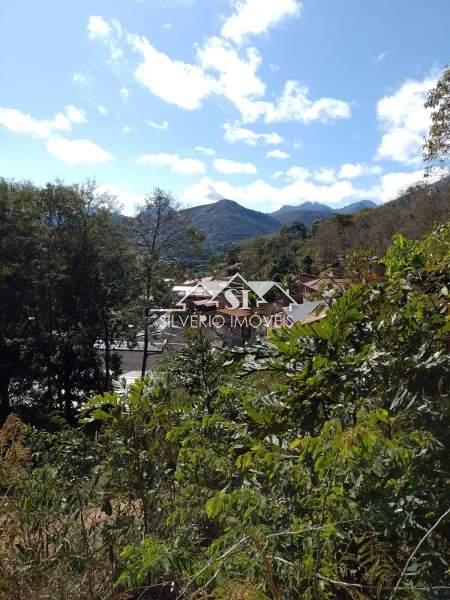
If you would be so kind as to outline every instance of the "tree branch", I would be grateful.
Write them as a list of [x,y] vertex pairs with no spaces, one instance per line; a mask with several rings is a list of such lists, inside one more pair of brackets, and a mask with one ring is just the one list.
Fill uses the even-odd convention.
[[390,600],[394,599],[399,588],[400,583],[404,576],[407,570],[409,565],[423,543],[431,534],[438,526],[445,517],[450,514],[450,507],[446,512],[442,514],[439,518],[434,524],[425,534],[421,539],[408,559],[398,579],[394,589],[393,593],[390,598]]

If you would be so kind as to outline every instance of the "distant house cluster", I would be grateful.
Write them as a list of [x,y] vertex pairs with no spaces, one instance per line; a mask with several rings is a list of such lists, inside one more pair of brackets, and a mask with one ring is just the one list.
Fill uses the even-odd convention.
[[[319,277],[303,273],[297,274],[292,283],[292,291],[285,289],[279,282],[247,280],[237,273],[228,279],[206,277],[188,280],[172,286],[174,305],[165,312],[160,310],[154,316],[151,331],[152,341],[148,350],[148,366],[150,370],[158,363],[166,350],[173,350],[185,344],[184,329],[191,327],[202,327],[207,335],[213,336],[216,344],[226,347],[233,347],[267,339],[272,330],[281,326],[291,326],[296,323],[311,324],[323,319],[327,313],[330,290],[342,291],[349,281],[326,274]],[[143,332],[139,332],[133,342],[120,341],[111,348],[122,358],[125,372],[123,376],[128,383],[139,377],[143,348]]]
[[224,345],[229,346],[240,345],[253,339],[265,339],[272,329],[283,325],[290,326],[297,322],[312,323],[323,318],[326,314],[328,304],[322,295],[326,289],[343,289],[346,283],[345,279],[334,279],[330,274],[319,277],[300,273],[295,281],[295,291],[291,292],[274,281],[247,281],[237,272],[233,277],[227,280],[208,277],[185,281],[182,285],[175,285],[172,290],[178,300],[176,305],[191,315],[198,315],[214,329],[218,330]]

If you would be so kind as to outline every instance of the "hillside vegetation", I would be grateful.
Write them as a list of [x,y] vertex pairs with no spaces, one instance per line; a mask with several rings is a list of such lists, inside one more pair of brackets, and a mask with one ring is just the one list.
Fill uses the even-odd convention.
[[357,202],[335,210],[323,204],[315,202],[306,202],[297,206],[291,206],[287,205],[275,212],[268,214],[246,208],[231,200],[223,199],[213,203],[181,210],[181,212],[204,237],[203,244],[203,251],[200,256],[188,255],[183,256],[196,264],[206,263],[208,257],[212,254],[229,250],[232,246],[244,240],[277,232],[285,225],[300,222],[308,227],[316,220],[326,220],[339,213],[351,214],[367,208],[376,206],[374,202],[366,201]]
[[214,351],[201,333],[193,334],[187,347],[158,372],[133,386],[87,399],[80,409],[76,429],[60,423],[45,431],[26,426],[11,414],[0,431],[0,486],[2,491],[0,584],[3,597],[16,600],[130,598],[144,600],[193,598],[298,600],[374,599],[425,600],[449,597],[450,523],[449,410],[450,367],[449,356],[448,277],[450,262],[450,226],[440,227],[419,243],[397,236],[385,257],[386,280],[370,285],[354,285],[334,301],[320,323],[279,330],[266,345],[230,354]]
[[377,206],[374,202],[365,200],[353,203],[338,209],[333,209],[327,205],[316,202],[305,202],[299,205],[285,205],[270,215],[275,218],[283,225],[288,225],[299,221],[309,228],[315,220],[328,220],[335,214],[351,214],[356,213],[366,208],[373,208]]
[[253,278],[279,279],[304,271],[317,273],[328,268],[343,271],[348,267],[346,258],[352,256],[355,252],[378,257],[383,255],[396,233],[401,233],[406,237],[417,239],[430,232],[436,224],[447,222],[450,218],[450,189],[448,179],[444,179],[439,185],[424,185],[415,187],[399,198],[380,206],[361,210],[352,214],[339,213],[326,220],[313,222],[309,230],[301,223],[286,225],[277,234],[244,241],[224,255],[211,260],[211,268],[221,271],[238,267],[244,275]]
[[244,239],[274,232],[280,228],[280,223],[271,216],[257,211],[247,209],[232,200],[224,199],[213,203],[184,210],[194,226],[205,235],[203,247],[206,254],[213,252],[222,251],[229,248],[234,244]]
[[383,254],[396,233],[401,233],[407,237],[416,239],[430,232],[434,225],[448,221],[450,217],[450,182],[445,178],[440,185],[421,185],[413,188],[396,200],[389,202],[374,209],[364,210],[352,215],[339,216],[329,221],[318,224],[313,235],[314,241],[313,245],[314,259],[320,264],[333,264],[353,250],[369,250],[379,256]]

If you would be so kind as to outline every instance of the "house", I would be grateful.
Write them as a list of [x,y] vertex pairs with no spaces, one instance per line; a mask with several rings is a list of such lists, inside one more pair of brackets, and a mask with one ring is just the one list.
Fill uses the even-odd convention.
[[[173,287],[174,293],[178,296],[177,309],[187,313],[189,321],[184,321],[183,327],[197,327],[199,323],[213,332],[218,333],[223,343],[228,346],[242,345],[251,340],[267,337],[271,331],[282,325],[291,325],[296,322],[311,322],[324,317],[326,310],[315,312],[318,306],[326,304],[322,301],[308,302],[299,305],[291,294],[276,281],[246,281],[239,272],[226,281],[215,280],[210,277],[186,282],[182,285]],[[316,277],[300,274],[300,279],[305,286],[318,281]],[[190,324],[193,318],[197,319],[194,325]]]
[[300,286],[302,298],[307,300],[311,300],[321,296],[327,290],[333,289],[340,291],[344,291],[350,280],[345,278],[340,278],[325,274],[317,278],[310,279],[310,280],[301,282]]
[[185,281],[182,285],[177,285],[173,286],[172,291],[178,298],[177,307],[192,312],[197,312],[203,308],[213,306],[208,302],[215,299],[215,298],[227,284],[227,281],[215,280],[211,277],[206,277],[201,279],[189,281]]
[[301,272],[295,276],[295,283],[304,283],[313,280],[317,278],[317,275]]
[[283,308],[283,313],[286,325],[291,325],[299,322],[303,324],[310,323],[320,320],[326,316],[328,307],[326,303],[322,300],[318,300],[316,301],[310,301],[287,308]]
[[252,338],[253,331],[249,324],[248,320],[252,315],[252,309],[248,309],[238,308],[234,309],[230,308],[219,308],[216,312],[217,315],[222,318],[223,324],[220,329],[220,334],[223,340],[224,345],[231,347],[244,344]]

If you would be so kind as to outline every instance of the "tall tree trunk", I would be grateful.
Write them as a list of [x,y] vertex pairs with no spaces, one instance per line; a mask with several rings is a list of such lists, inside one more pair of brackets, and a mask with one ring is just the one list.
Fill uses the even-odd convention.
[[143,356],[141,372],[141,377],[144,378],[146,373],[147,365],[148,350],[149,342],[149,309],[147,306],[145,310],[144,327],[144,343]]
[[141,373],[141,377],[144,378],[146,373],[147,365],[148,354],[149,338],[149,324],[150,310],[149,303],[150,305],[151,288],[152,276],[150,267],[148,274],[147,280],[146,299],[146,305],[144,313],[144,344],[142,364]]

